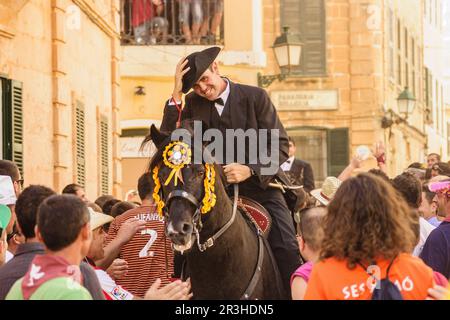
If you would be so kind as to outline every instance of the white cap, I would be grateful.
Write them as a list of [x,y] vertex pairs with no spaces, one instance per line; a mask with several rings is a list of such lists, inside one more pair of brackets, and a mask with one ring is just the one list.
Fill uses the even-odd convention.
[[7,205],[11,205],[15,204],[17,199],[15,193],[14,186],[11,177],[9,176],[0,175],[0,204]]
[[113,221],[114,219],[113,217],[105,214],[94,211],[92,208],[88,207],[88,209],[90,213],[90,222],[91,230],[94,230],[104,225]]

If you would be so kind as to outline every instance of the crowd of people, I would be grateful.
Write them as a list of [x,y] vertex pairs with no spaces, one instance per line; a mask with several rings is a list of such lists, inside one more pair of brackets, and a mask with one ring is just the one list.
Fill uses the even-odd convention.
[[[402,299],[442,299],[450,296],[446,290],[450,276],[450,172],[437,154],[429,154],[428,163],[420,166],[415,162],[392,180],[386,174],[385,156],[382,148],[373,152],[379,166],[366,172],[358,171],[364,161],[357,155],[339,177],[327,177],[321,188],[311,190],[311,197],[294,217],[299,249],[304,262],[291,276],[291,292],[293,300],[314,299],[369,299],[374,297],[379,279],[390,282]],[[17,197],[15,204],[7,205],[11,212],[7,222],[2,216],[0,251],[0,299],[90,299],[103,300],[160,299],[191,299],[190,283],[174,279],[174,254],[170,241],[166,241],[164,234],[164,219],[158,215],[151,196],[153,189],[151,175],[147,172],[138,179],[137,191],[129,191],[126,202],[109,195],[101,196],[91,203],[82,187],[76,184],[67,185],[60,194],[43,185],[30,185],[22,191],[20,172],[13,162],[0,160],[0,175],[11,177],[11,187]],[[304,177],[296,181],[303,184]]]
[[133,34],[135,43],[142,45],[166,44],[174,40],[168,38],[169,33],[173,33],[176,29],[176,34],[180,34],[183,39],[182,43],[195,45],[204,44],[212,44],[222,22],[224,6],[223,0],[173,0],[169,1],[157,0],[129,0],[123,2],[123,11],[128,15],[124,18],[128,23],[129,27],[124,32]]
[[151,199],[152,186],[149,174],[142,175],[138,182],[138,191],[141,202],[121,201],[109,195],[101,196],[93,202],[89,201],[82,186],[75,184],[67,185],[59,195],[53,190],[43,185],[31,185],[22,190],[22,181],[18,168],[12,161],[0,160],[0,176],[9,178],[10,186],[3,183],[1,187],[2,195],[10,188],[18,200],[3,205],[1,213],[0,268],[0,300],[61,300],[65,299],[88,300],[105,300],[159,299],[182,300],[191,298],[190,282],[173,278],[173,252],[169,242],[165,241],[164,232],[164,222],[157,213]]
[[426,164],[413,163],[400,174],[392,178],[387,175],[386,158],[383,145],[378,143],[374,150],[372,158],[376,159],[377,166],[361,172],[360,168],[364,161],[359,155],[355,155],[348,167],[337,177],[327,177],[321,188],[310,191],[313,201],[309,201],[296,217],[298,243],[302,256],[307,262],[299,267],[291,277],[292,299],[311,300],[406,299],[422,300],[427,299],[450,299],[447,289],[450,276],[450,175],[449,164],[442,162],[438,154],[433,153],[428,155]]

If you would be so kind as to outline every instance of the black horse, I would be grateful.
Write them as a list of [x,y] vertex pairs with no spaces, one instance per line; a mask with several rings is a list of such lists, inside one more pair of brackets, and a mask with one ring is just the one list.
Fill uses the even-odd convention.
[[[191,277],[192,291],[195,299],[288,299],[283,292],[279,272],[266,241],[252,224],[236,207],[236,203],[231,200],[226,192],[224,175],[221,166],[214,164],[186,164],[180,171],[177,186],[174,181],[169,179],[172,169],[164,163],[164,153],[171,142],[168,136],[160,132],[152,125],[149,134],[144,142],[151,140],[155,143],[157,150],[150,163],[150,168],[160,185],[159,195],[164,202],[164,212],[166,216],[166,233],[172,242],[175,249],[186,256],[186,262],[183,268],[183,278]],[[204,180],[212,166],[216,173],[214,188],[216,203],[209,212],[202,214],[200,211],[205,193]],[[166,187],[165,183],[168,178],[170,182]]]

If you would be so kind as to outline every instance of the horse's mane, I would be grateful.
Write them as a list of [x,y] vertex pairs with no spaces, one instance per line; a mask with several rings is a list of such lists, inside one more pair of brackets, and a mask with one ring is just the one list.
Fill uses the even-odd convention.
[[157,150],[154,155],[150,158],[149,167],[149,171],[151,171],[158,165],[163,161],[163,153],[166,147],[171,141],[170,136],[164,141],[164,143],[157,147]]

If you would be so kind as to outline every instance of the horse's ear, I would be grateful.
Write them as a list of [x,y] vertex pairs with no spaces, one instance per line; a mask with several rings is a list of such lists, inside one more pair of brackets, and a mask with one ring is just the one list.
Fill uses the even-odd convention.
[[150,128],[150,136],[152,140],[158,149],[160,148],[167,139],[169,136],[168,134],[159,130],[158,129],[153,123]]
[[150,128],[149,133],[145,138],[141,145],[141,149],[150,141],[152,141],[159,150],[165,141],[169,136],[169,135],[165,133],[158,130],[154,124],[152,124]]

